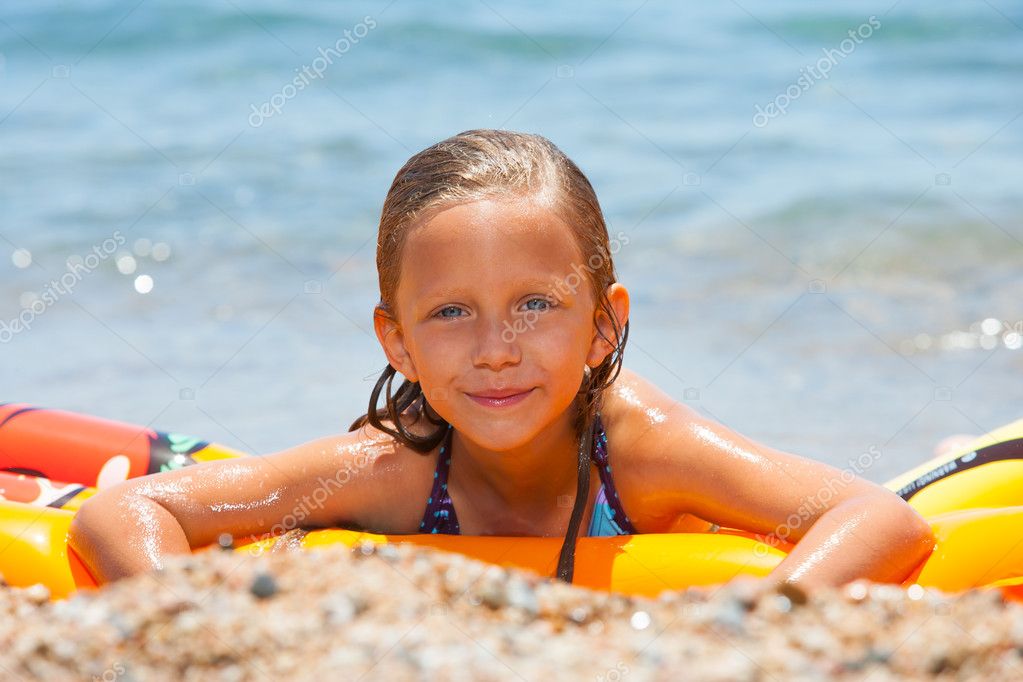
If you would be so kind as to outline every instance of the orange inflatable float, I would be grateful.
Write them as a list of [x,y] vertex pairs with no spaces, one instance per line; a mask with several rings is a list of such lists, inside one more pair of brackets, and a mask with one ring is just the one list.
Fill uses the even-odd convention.
[[[55,599],[96,583],[66,544],[66,532],[75,510],[95,489],[134,477],[244,453],[193,438],[67,412],[9,404],[0,406],[0,497],[0,558],[0,572],[11,585],[45,584]],[[938,541],[933,554],[904,581],[951,591],[983,586],[1000,587],[1009,597],[1020,593],[1023,579],[1023,547],[1004,542],[1023,531],[1023,420],[998,430],[962,451],[926,463],[887,483],[929,519]],[[664,590],[723,583],[739,575],[766,576],[783,557],[790,544],[730,528],[714,533],[674,533],[579,539],[574,583],[585,587],[653,596]],[[283,546],[310,549],[339,544],[400,542],[458,552],[496,564],[518,567],[551,576],[561,544],[561,538],[512,538],[426,535],[378,535],[345,530],[290,531]],[[272,550],[280,538],[244,538],[237,550],[257,554]]]

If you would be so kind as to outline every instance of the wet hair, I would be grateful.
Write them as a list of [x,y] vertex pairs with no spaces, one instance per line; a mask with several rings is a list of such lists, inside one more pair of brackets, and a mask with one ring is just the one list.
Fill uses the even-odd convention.
[[[385,199],[378,228],[377,257],[380,297],[377,312],[397,321],[395,310],[402,252],[411,230],[430,212],[464,203],[497,198],[529,198],[553,209],[570,228],[583,259],[585,276],[598,303],[593,323],[602,309],[614,328],[615,339],[608,339],[598,325],[597,330],[613,349],[596,368],[587,367],[575,403],[574,429],[579,437],[577,495],[559,558],[557,577],[568,582],[572,581],[576,540],[589,491],[590,457],[593,446],[594,418],[601,408],[603,392],[614,382],[620,371],[629,325],[621,326],[606,294],[606,288],[617,280],[611,257],[607,228],[594,190],[583,172],[556,146],[543,136],[504,130],[476,129],[456,134],[413,155],[397,173]],[[432,409],[419,383],[405,379],[392,395],[392,381],[397,371],[389,364],[383,371],[371,393],[367,413],[354,421],[350,431],[368,424],[421,453],[429,453],[443,441],[448,423]],[[437,428],[426,436],[412,433],[399,418],[407,413],[415,424],[422,417]],[[385,407],[377,409],[381,391],[385,392]]]

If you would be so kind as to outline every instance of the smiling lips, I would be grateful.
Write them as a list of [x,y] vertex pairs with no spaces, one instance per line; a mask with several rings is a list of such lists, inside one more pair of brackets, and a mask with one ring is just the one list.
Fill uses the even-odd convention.
[[531,393],[533,389],[508,389],[497,391],[489,391],[476,394],[466,393],[476,403],[486,407],[500,408],[514,405],[522,401]]

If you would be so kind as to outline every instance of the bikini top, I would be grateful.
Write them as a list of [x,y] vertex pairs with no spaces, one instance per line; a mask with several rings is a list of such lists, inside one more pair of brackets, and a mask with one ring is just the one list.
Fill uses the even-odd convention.
[[[633,534],[637,532],[622,508],[612,477],[607,451],[607,437],[598,413],[594,422],[594,446],[590,458],[597,466],[601,483],[594,506],[593,513],[587,532],[588,536],[608,536]],[[432,488],[419,529],[419,533],[460,534],[460,527],[451,498],[447,489],[451,447],[452,428],[450,424],[443,444],[440,450]]]

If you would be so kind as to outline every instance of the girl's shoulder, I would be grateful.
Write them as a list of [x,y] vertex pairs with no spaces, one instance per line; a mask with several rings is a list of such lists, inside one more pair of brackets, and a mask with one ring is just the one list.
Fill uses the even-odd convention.
[[[374,481],[374,496],[367,504],[365,528],[369,531],[392,533],[413,533],[417,531],[432,485],[432,473],[436,464],[440,445],[425,453],[417,451],[391,434],[380,430],[367,423],[346,435],[356,452],[374,453],[366,458],[355,454],[356,463],[367,467],[367,473]],[[415,436],[431,435],[438,427],[422,421],[407,422],[403,420],[404,427]],[[394,429],[393,421],[382,418],[381,423],[385,428]]]
[[662,532],[680,522],[676,510],[667,511],[659,508],[653,500],[662,498],[656,488],[667,468],[689,467],[688,457],[694,451],[690,446],[692,427],[701,420],[697,412],[684,403],[680,402],[648,380],[636,373],[623,367],[615,381],[605,394],[601,414],[607,440],[608,457],[613,469],[613,481],[628,515],[642,532]]
[[[618,377],[605,394],[601,411],[601,418],[610,443],[613,435],[626,443],[635,443],[640,440],[656,439],[658,434],[670,428],[676,431],[698,418],[697,413],[687,405],[676,400],[650,381],[623,366]],[[642,451],[633,449],[636,454],[643,455]]]

